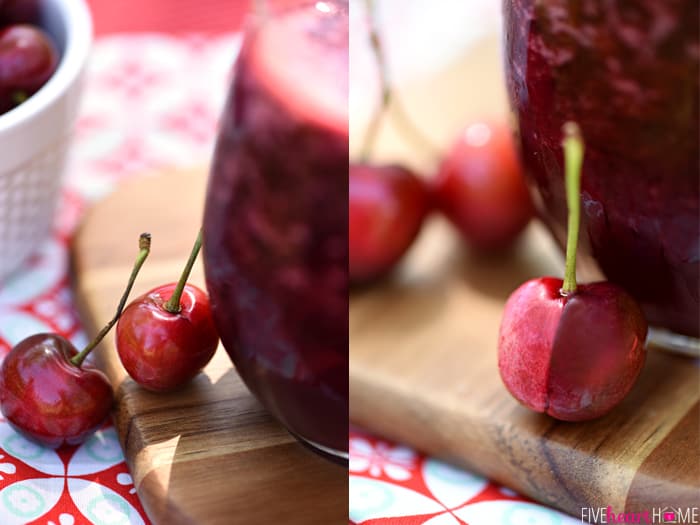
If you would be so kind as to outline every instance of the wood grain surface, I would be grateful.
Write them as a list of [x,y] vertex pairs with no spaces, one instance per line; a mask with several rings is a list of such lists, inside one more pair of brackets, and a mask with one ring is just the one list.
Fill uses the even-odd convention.
[[[153,523],[170,525],[191,524],[339,524],[347,522],[347,470],[320,458],[302,446],[268,415],[242,383],[221,346],[205,371],[183,390],[170,394],[153,394],[142,389],[126,376],[115,351],[112,333],[95,353],[98,363],[109,376],[118,395],[114,421],[140,498]],[[139,233],[148,231],[153,235],[152,250],[133,290],[132,298],[156,285],[177,280],[199,228],[206,181],[204,169],[190,172],[168,173],[127,182],[89,212],[73,245],[74,288],[85,324],[93,334],[112,317],[137,252]],[[199,261],[190,280],[201,287],[204,281]]]
[[640,379],[627,399],[608,416],[587,423],[563,423],[520,406],[503,387],[497,370],[496,343],[503,305],[511,291],[528,278],[540,275],[562,275],[561,257],[539,225],[533,225],[513,253],[491,259],[476,257],[461,246],[448,225],[438,218],[431,221],[398,274],[386,283],[352,294],[350,312],[350,413],[352,422],[461,465],[580,518],[582,507],[611,507],[618,511],[639,511],[668,506],[700,506],[700,362],[651,349]]

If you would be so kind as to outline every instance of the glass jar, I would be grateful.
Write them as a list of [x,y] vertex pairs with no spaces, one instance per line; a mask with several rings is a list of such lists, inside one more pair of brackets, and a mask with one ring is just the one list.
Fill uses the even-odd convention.
[[700,140],[699,132],[700,52],[697,0],[652,0],[605,2],[601,0],[504,0],[506,72],[508,95],[518,126],[523,159],[539,213],[563,248],[566,231],[566,201],[564,191],[560,126],[570,119],[580,124],[586,144],[582,183],[581,263],[589,268],[598,268],[608,279],[622,285],[641,303],[650,324],[696,339],[700,330],[699,184]]
[[262,403],[295,436],[324,453],[347,458],[348,410],[348,118],[348,9],[347,0],[307,1],[256,1],[254,15],[249,21],[221,124],[208,186],[203,230],[205,275],[215,319],[224,346],[244,382]]

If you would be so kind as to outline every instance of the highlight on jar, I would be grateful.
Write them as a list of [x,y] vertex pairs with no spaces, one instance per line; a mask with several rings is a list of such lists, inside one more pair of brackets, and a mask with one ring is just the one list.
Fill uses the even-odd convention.
[[692,1],[627,3],[508,0],[501,2],[350,0],[350,56],[349,276],[350,284],[350,519],[356,524],[443,521],[452,523],[655,523],[700,521],[697,495],[700,490],[700,282],[700,177],[698,3]]

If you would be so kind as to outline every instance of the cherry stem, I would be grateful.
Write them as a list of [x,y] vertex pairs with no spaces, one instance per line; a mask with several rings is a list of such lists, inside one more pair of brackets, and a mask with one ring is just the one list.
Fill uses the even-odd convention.
[[193,266],[201,247],[202,241],[202,231],[200,229],[189,257],[181,276],[171,297],[163,306],[165,310],[173,314],[178,314],[181,310],[180,300]]
[[27,93],[26,92],[22,90],[17,90],[19,91],[15,91],[12,95],[12,98],[13,102],[17,105],[19,105],[26,101],[29,98]]
[[380,78],[380,87],[381,93],[379,109],[374,114],[365,133],[364,142],[362,147],[361,156],[363,162],[367,162],[370,156],[383,116],[391,101],[392,92],[389,84],[387,71],[384,56],[375,21],[375,6],[373,0],[365,0],[366,7],[368,15],[368,24],[370,44],[374,53]]
[[365,0],[368,17],[369,39],[376,60],[380,78],[381,99],[379,108],[374,114],[365,133],[364,141],[361,153],[362,162],[367,162],[376,139],[382,119],[389,106],[392,106],[394,118],[398,121],[399,128],[408,132],[416,143],[428,148],[434,152],[439,150],[412,122],[396,94],[391,88],[384,51],[377,27],[374,0]]
[[119,319],[123,310],[136,278],[150,251],[151,237],[150,233],[142,233],[139,238],[139,252],[134,264],[127,286],[120,300],[114,317],[102,329],[97,335],[82,351],[71,358],[71,363],[79,368],[85,359],[90,353],[101,341]]
[[563,294],[573,293],[577,288],[576,277],[576,258],[580,224],[580,216],[581,170],[584,152],[584,145],[579,126],[573,122],[566,122],[562,128],[564,136],[563,143],[565,166],[565,183],[568,213],[568,219],[565,276],[561,290]]

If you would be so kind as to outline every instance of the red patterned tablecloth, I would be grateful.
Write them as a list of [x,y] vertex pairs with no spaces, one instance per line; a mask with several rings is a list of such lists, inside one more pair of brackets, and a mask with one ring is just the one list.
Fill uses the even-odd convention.
[[350,429],[349,487],[349,507],[350,523],[357,525],[581,525],[581,521],[536,503],[507,488],[479,476],[420,453],[406,446],[385,440],[358,429]]

